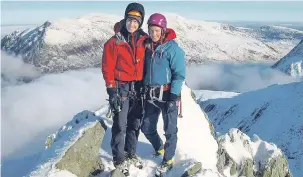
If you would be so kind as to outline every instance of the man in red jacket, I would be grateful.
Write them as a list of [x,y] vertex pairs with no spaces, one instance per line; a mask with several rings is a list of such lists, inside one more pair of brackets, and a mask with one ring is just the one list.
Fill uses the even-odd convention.
[[115,25],[115,35],[108,40],[104,45],[102,60],[102,69],[103,77],[105,81],[109,98],[110,106],[114,114],[113,120],[111,146],[112,150],[114,165],[116,168],[120,170],[127,176],[129,175],[128,168],[129,164],[134,164],[137,168],[142,168],[142,162],[136,155],[136,148],[142,117],[142,107],[140,99],[140,91],[142,83],[145,52],[144,41],[146,39],[147,35],[141,28],[145,16],[144,7],[138,3],[131,3],[126,7],[124,19]]

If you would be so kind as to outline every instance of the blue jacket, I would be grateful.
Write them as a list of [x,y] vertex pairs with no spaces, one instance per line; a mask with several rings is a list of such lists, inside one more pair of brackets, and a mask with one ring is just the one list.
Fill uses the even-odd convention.
[[171,84],[171,93],[178,95],[180,95],[181,91],[182,84],[185,79],[185,72],[186,74],[185,67],[186,69],[185,62],[185,53],[178,45],[175,41],[176,36],[175,32],[171,29],[167,29],[167,36],[164,43],[160,45],[154,50],[154,55],[151,49],[146,49],[145,60],[145,66],[144,83],[145,85],[156,86],[167,84]]

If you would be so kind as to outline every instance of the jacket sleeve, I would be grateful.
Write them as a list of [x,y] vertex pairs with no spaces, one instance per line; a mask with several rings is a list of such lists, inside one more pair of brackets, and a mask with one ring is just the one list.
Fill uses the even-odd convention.
[[180,95],[183,82],[185,79],[186,70],[185,59],[185,54],[183,50],[177,45],[176,44],[175,50],[172,52],[171,57],[170,64],[171,74],[172,72],[171,81],[171,90],[170,92],[177,95]]
[[102,71],[103,77],[105,81],[106,85],[106,87],[116,87],[115,79],[114,74],[115,69],[116,65],[117,57],[116,48],[114,40],[108,40],[104,45],[102,59]]

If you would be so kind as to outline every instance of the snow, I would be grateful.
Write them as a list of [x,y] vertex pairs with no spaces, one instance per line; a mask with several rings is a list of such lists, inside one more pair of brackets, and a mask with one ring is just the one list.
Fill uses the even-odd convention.
[[[192,99],[189,88],[185,87],[182,92],[183,112],[184,117],[178,120],[178,127],[179,131],[178,136],[178,144],[179,144],[177,152],[184,154],[199,161],[203,163],[203,168],[210,169],[215,169],[217,161],[216,156],[217,148],[218,150],[217,144],[213,137],[210,133],[209,124],[207,120],[206,116],[200,108],[198,104]],[[203,135],[200,139],[197,135]],[[206,143],[209,145],[205,146],[205,144]],[[195,140],[194,145],[192,144]]]
[[89,111],[83,111],[74,116],[74,118],[59,129],[56,133],[49,136],[50,138],[54,138],[53,140],[53,144],[47,147],[46,146],[46,150],[42,152],[40,158],[41,160],[38,164],[37,169],[32,172],[28,175],[32,177],[44,176],[48,176],[57,177],[62,176],[69,173],[63,172],[57,173],[59,172],[55,168],[54,164],[60,160],[64,155],[67,150],[82,136],[83,132],[88,129],[92,127],[99,121],[99,117],[97,117]]
[[7,35],[13,32],[14,31],[20,31],[33,29],[34,25],[9,25],[5,26],[1,26],[1,39],[6,35]]
[[58,171],[51,174],[50,175],[49,177],[77,177],[77,176],[73,174],[68,171],[64,170],[60,170],[62,171]]
[[[232,59],[238,62],[244,61],[246,59],[250,59],[256,61],[262,59],[266,55],[270,56],[270,59],[274,55],[279,55],[288,52],[289,48],[285,50],[280,48],[281,44],[277,46],[276,42],[272,42],[270,46],[275,49],[279,48],[277,53],[273,54],[272,50],[267,44],[267,42],[262,41],[254,36],[253,34],[239,29],[230,25],[213,22],[199,21],[186,19],[176,14],[166,14],[169,24],[169,26],[176,30],[178,36],[177,40],[180,44],[185,50],[187,55],[189,55],[191,58],[200,57],[200,59],[210,58],[216,61],[224,61]],[[252,55],[260,57],[253,58]]]
[[[219,140],[224,137],[225,141],[224,140],[223,146],[231,157],[237,164],[241,164],[243,159],[252,159],[252,155],[250,153],[243,145],[243,141],[241,141],[240,136],[237,136],[237,130],[232,129],[230,132],[222,137],[219,138]],[[244,140],[249,140],[249,137],[243,137]]]
[[[169,176],[174,177],[182,174],[186,168],[187,168],[194,162],[202,162],[205,172],[196,176],[211,176],[218,177],[216,166],[217,160],[217,151],[218,147],[217,143],[210,133],[208,122],[199,106],[192,98],[190,94],[190,90],[188,87],[184,86],[182,90],[182,94],[183,118],[178,118],[178,140],[176,153],[174,161],[176,168],[174,168]],[[149,142],[141,132],[140,134],[137,149],[138,154],[144,161],[145,166],[143,171],[134,167],[130,169],[130,177],[143,176],[147,176],[145,177],[153,176],[156,165],[160,163],[162,159],[153,159],[151,155],[155,152]],[[104,177],[109,174],[110,170],[114,169],[112,162],[111,150],[109,142],[111,135],[110,127],[106,132],[103,142],[102,148],[100,150],[102,161],[105,165],[105,172],[99,176]],[[158,132],[162,139],[165,140],[163,128],[162,114],[160,117],[158,124]],[[107,126],[108,124],[111,128],[111,121],[105,118]],[[106,112],[108,110],[104,110],[103,117]],[[97,114],[101,114],[99,110]]]
[[[270,40],[264,41],[262,38],[256,37],[255,32],[234,27],[228,24],[224,24],[213,22],[200,21],[187,19],[176,14],[170,13],[165,13],[169,23],[168,27],[174,29],[178,35],[176,40],[185,51],[187,62],[192,63],[235,62],[243,62],[248,61],[255,62],[259,61],[271,63],[282,57],[294,46],[297,39],[293,40],[287,39],[282,42],[279,40]],[[114,24],[122,19],[122,16],[100,14],[96,13],[87,15],[76,19],[62,19],[52,22],[46,29],[43,39],[40,39],[48,46],[61,49],[65,53],[70,53],[67,51],[76,51],[84,46],[90,48],[86,55],[89,56],[92,54],[97,55],[101,52],[96,42],[101,46],[114,34],[113,29]],[[147,26],[144,21],[142,28],[147,32]],[[99,60],[89,61],[97,65],[100,59],[95,58]],[[61,55],[60,51],[47,51],[53,56],[52,52],[57,52]],[[72,62],[75,63],[74,59]]]
[[280,149],[278,149],[276,145],[272,143],[268,143],[264,141],[259,140],[259,141],[253,143],[252,147],[253,151],[254,161],[258,163],[261,166],[255,166],[263,169],[267,166],[271,159],[276,158],[274,157],[282,156],[282,153]]
[[209,100],[209,99],[226,98],[230,98],[238,95],[241,93],[231,92],[218,91],[204,90],[193,90],[193,92],[194,92],[196,96],[196,100],[203,101]]
[[[176,153],[174,160],[175,166],[171,172],[166,177],[173,177],[182,175],[185,169],[187,169],[196,162],[202,162],[202,169],[195,177],[223,177],[219,173],[216,166],[217,162],[217,156],[218,144],[211,134],[206,114],[202,111],[200,107],[191,96],[191,91],[188,87],[184,85],[182,91],[183,118],[178,118],[178,141]],[[106,118],[105,114],[107,113],[107,105],[103,105],[102,107],[94,112],[84,111],[78,114],[70,121],[65,124],[55,133],[48,136],[53,138],[54,142],[51,146],[47,147],[39,156],[38,167],[28,176],[35,177],[43,176],[48,177],[76,177],[68,171],[58,171],[53,165],[60,160],[68,148],[79,138],[86,129],[93,126],[99,119],[103,119],[108,128],[106,131],[100,151],[100,156],[106,170],[97,177],[106,177],[114,167],[112,162],[112,158],[110,144],[112,119]],[[281,151],[274,145],[263,141],[255,135],[252,142],[249,137],[241,133],[236,129],[231,129],[228,134],[218,137],[225,140],[223,144],[224,147],[234,160],[239,164],[246,158],[253,159],[265,166],[270,159],[278,155],[281,155]],[[137,147],[137,152],[144,162],[145,166],[142,171],[132,166],[130,167],[130,177],[144,176],[149,177],[154,176],[155,167],[161,162],[162,158],[152,158],[153,148],[143,134],[141,133],[139,137],[139,141]],[[161,137],[164,141],[163,121],[160,117],[158,125],[158,130]],[[229,174],[229,166],[224,170],[227,177],[231,177]],[[84,115],[89,115],[87,119]],[[245,146],[246,139],[248,142]]]
[[[294,168],[303,169],[303,158],[300,150],[303,146],[301,133],[296,137],[302,128],[302,113],[303,98],[301,92],[303,90],[302,83],[286,85],[281,89],[277,86],[272,86],[267,92],[259,91],[240,94],[241,93],[212,91],[195,91],[198,100],[220,103],[218,111],[227,110],[235,103],[243,106],[234,113],[235,117],[227,121],[223,119],[223,124],[220,128],[224,133],[241,122],[246,115],[250,115],[256,108],[264,105],[274,111],[269,113],[264,110],[262,121],[254,125],[248,133],[252,135],[256,133],[265,140],[276,143],[292,157],[298,155],[295,160],[288,159],[296,175],[301,173]],[[192,163],[198,161],[203,162],[203,171],[197,176],[206,177],[219,177],[216,167],[217,157],[216,158],[217,144],[210,133],[206,115],[192,99],[188,88],[184,87],[182,92],[184,117],[179,119],[178,146],[175,159],[176,165],[170,176],[180,174]],[[178,42],[187,50],[188,55],[196,56],[200,59],[206,56],[225,61],[225,54],[216,50],[220,48],[239,55],[247,47],[256,49],[263,53],[270,53],[263,43],[240,31],[233,31],[225,30],[225,26],[218,23],[189,20],[173,14],[168,14],[168,18],[172,27],[176,28],[180,40],[186,39]],[[112,28],[114,23],[122,18],[97,14],[76,19],[66,19],[54,22],[47,30],[45,40],[51,45],[80,45],[91,40],[87,35],[95,38],[108,39],[108,35],[113,33]],[[54,145],[46,149],[41,156],[40,166],[36,172],[36,176],[47,176],[58,177],[63,176],[74,177],[74,175],[66,171],[56,171],[51,164],[59,160],[53,157],[60,157],[67,147],[79,138],[83,129],[71,122],[62,127],[57,133],[51,135],[56,141],[59,148],[54,151]],[[238,162],[248,156],[265,164],[264,157],[272,158],[278,154],[277,146],[265,142],[255,136],[251,143],[252,151],[246,149],[238,142],[225,144],[227,148]],[[151,159],[153,149],[142,133],[139,138],[138,153],[143,159],[147,167],[143,170],[131,168],[131,176],[152,176],[154,168],[162,159]],[[63,83],[71,85],[66,90],[71,90],[80,86],[77,84],[70,84],[71,76],[59,78],[55,75],[48,75],[53,81],[44,78],[36,79],[36,83],[21,86],[27,90],[43,89],[40,80],[48,87],[55,87],[54,93],[62,92],[58,86]],[[13,87],[11,90],[3,89],[16,97],[8,107],[14,105],[16,116],[20,117],[18,109],[32,104],[24,101],[28,97],[37,97],[59,107],[66,107],[48,97],[53,97],[52,92],[45,98],[37,92],[37,94],[25,94],[31,93],[27,91],[20,95],[16,94],[17,89]],[[113,167],[110,143],[111,132],[109,128],[106,132],[100,154],[107,170],[99,176],[106,176]],[[49,111],[54,112],[58,111],[49,107],[41,107],[38,103],[43,101],[39,100],[34,100],[37,109],[45,110],[44,114],[32,114],[30,109],[25,112],[24,117],[32,117],[36,119],[25,119],[20,123],[25,125],[40,121],[41,117],[48,119],[50,125],[52,116],[59,117],[60,112],[48,116]],[[104,105],[94,113],[103,119],[110,128],[113,120],[105,118],[108,105]],[[279,46],[281,43],[272,42],[271,46],[278,47],[281,55],[290,48],[291,44],[286,42]],[[164,140],[163,123],[161,117],[157,128]],[[88,98],[80,95],[73,102],[80,102]],[[86,128],[92,126],[93,122],[81,122]],[[67,146],[60,143],[67,139],[71,140]],[[41,127],[35,127],[37,135],[41,131]],[[65,104],[68,99],[64,97],[68,93],[64,93],[63,100]],[[84,80],[90,80],[91,75],[86,78],[81,74]],[[245,56],[238,61],[245,60],[250,57]],[[264,104],[267,98],[269,103]],[[87,87],[81,89],[87,91]],[[26,134],[32,130],[23,132]],[[66,34],[66,38],[61,36]],[[229,169],[225,169],[228,174]]]
[[228,153],[231,157],[238,165],[242,164],[244,159],[250,159],[254,161],[256,165],[254,167],[257,169],[255,170],[264,169],[271,159],[276,158],[274,157],[282,156],[282,154],[281,150],[277,148],[277,146],[271,143],[268,143],[259,139],[252,141],[250,139],[247,135],[243,134],[240,130],[233,128],[229,130],[228,134],[222,136],[217,139],[222,140],[224,141],[223,146]]
[[303,75],[303,40],[301,40],[301,42],[295,47],[285,56],[275,64],[274,63],[273,68],[276,68],[294,77],[302,77]]
[[280,26],[276,26],[274,25],[270,27],[277,29],[278,29],[282,31],[282,30],[292,32],[303,33],[302,31],[296,29],[288,28],[290,27]]
[[89,43],[92,39],[90,38],[107,38],[111,37],[107,34],[113,34],[113,26],[115,22],[120,21],[122,17],[113,15],[95,14],[91,14],[81,18],[73,19],[61,19],[57,21],[51,23],[51,25],[47,29],[46,34],[44,40],[50,45],[65,45],[73,43],[77,43],[79,46],[84,43]]
[[303,82],[297,82],[283,85],[274,85],[267,88],[249,92],[242,93],[237,96],[224,98],[210,99],[200,102],[201,107],[205,110],[218,132],[223,133],[228,132],[231,127],[237,127],[249,136],[256,134],[266,141],[275,143],[285,154],[288,158],[290,169],[294,176],[298,176],[302,174],[303,166],[303,158],[302,154],[303,140],[302,132],[303,122],[303,111],[302,107],[303,103]]
[[[77,177],[77,176],[70,172],[66,170],[55,170],[46,177]],[[42,177],[41,174],[34,174],[36,175],[32,175],[31,177]]]
[[[190,167],[196,161],[202,162],[204,170],[198,176],[204,177],[207,176],[220,177],[216,169],[217,157],[217,150],[218,146],[216,141],[211,135],[207,119],[197,103],[191,98],[190,89],[184,86],[182,92],[182,97],[184,117],[178,119],[178,142],[175,159],[175,167],[169,176],[182,175],[185,169]],[[54,144],[45,150],[40,157],[41,161],[39,167],[29,176],[39,176],[58,177],[65,176],[72,177],[72,175],[64,171],[57,171],[52,164],[58,161],[62,155],[70,145],[80,137],[83,130],[93,125],[96,119],[92,116],[87,119],[79,120],[84,116],[80,116],[86,112],[82,112],[75,116],[74,119],[63,126],[55,134],[49,135],[56,138]],[[140,176],[153,176],[156,165],[160,163],[162,159],[156,159],[152,157],[153,151],[152,146],[141,132],[139,139],[137,150],[138,154],[144,160],[145,166],[144,170],[140,170],[134,167],[130,168],[131,177]],[[99,175],[99,177],[106,176],[114,167],[112,163],[112,158],[110,145],[112,120],[105,117],[107,110],[107,105],[103,105],[99,110],[95,111],[95,115],[99,115],[109,127],[106,132],[100,152],[100,156],[105,166],[105,171]],[[158,124],[159,135],[164,139],[163,122],[161,118]],[[196,138],[194,145],[192,141],[198,134],[201,139]],[[63,146],[62,142],[67,141],[68,143]],[[75,124],[76,119],[78,119],[79,123]],[[45,159],[50,159],[52,160],[45,161]]]
[[298,76],[303,76],[303,62],[302,58],[296,57],[294,57],[293,60],[299,60],[299,61],[291,63],[290,66],[290,75],[295,77]]

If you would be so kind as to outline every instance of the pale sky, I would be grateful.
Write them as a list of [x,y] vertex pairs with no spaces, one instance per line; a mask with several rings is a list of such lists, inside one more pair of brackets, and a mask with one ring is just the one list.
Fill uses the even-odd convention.
[[[180,1],[139,1],[144,5],[147,15],[156,12],[169,12],[176,13],[186,18],[199,20],[222,21],[240,21],[271,22],[303,22],[303,1],[283,2],[279,1],[253,2],[238,1],[228,2],[219,1],[215,2],[203,1],[198,2]],[[74,18],[92,13],[105,13],[123,16],[125,8],[130,1],[116,1],[112,2],[106,1],[92,1],[88,2],[74,1],[54,1],[50,2],[36,1],[27,2],[25,1],[1,1],[1,25],[26,24],[39,24],[44,22],[47,20],[55,20],[61,18]]]

